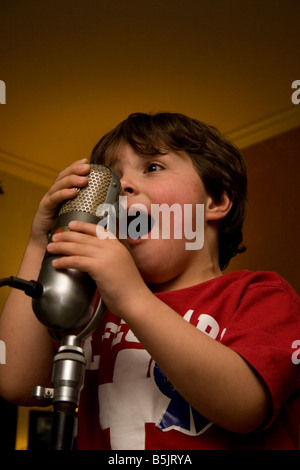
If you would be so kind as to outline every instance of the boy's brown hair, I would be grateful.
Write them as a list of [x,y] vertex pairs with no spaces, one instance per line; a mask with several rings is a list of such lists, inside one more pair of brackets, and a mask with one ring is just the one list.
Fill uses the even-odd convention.
[[166,153],[168,149],[176,151],[183,151],[190,156],[203,183],[207,193],[218,203],[222,198],[222,194],[226,193],[232,202],[232,206],[226,217],[220,222],[219,231],[219,265],[222,270],[226,268],[231,258],[237,254],[245,251],[245,247],[241,246],[242,240],[242,228],[245,215],[247,196],[247,175],[245,163],[240,153],[234,145],[220,134],[217,129],[200,121],[178,113],[159,113],[153,114],[135,113],[131,115],[103,137],[94,148],[91,157],[91,163],[104,163],[111,158],[119,145],[123,142],[127,142],[138,152],[146,155]]

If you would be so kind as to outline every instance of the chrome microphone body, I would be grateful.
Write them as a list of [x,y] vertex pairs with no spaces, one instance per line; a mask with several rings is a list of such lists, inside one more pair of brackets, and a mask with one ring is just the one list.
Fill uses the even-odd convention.
[[[37,319],[50,329],[59,332],[71,332],[87,324],[93,314],[98,296],[95,282],[88,274],[75,269],[57,270],[52,265],[52,261],[60,256],[52,255],[46,252],[42,264],[38,280],[43,287],[42,295],[32,300],[32,306]],[[62,205],[50,235],[50,240],[55,233],[62,231],[69,230],[68,225],[73,220],[97,224],[105,215],[101,213],[101,206],[109,204],[116,205],[121,191],[121,185],[118,177],[108,166],[91,164],[89,178],[87,186],[78,190],[78,194],[74,199],[70,199]]]

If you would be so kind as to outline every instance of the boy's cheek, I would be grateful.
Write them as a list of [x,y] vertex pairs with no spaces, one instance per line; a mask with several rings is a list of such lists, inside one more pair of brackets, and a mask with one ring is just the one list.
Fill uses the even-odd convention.
[[156,185],[151,193],[151,203],[158,204],[162,204],[164,203],[170,205],[177,203],[182,204],[189,204],[204,203],[206,194],[200,178],[196,173],[191,175],[179,175],[172,180]]

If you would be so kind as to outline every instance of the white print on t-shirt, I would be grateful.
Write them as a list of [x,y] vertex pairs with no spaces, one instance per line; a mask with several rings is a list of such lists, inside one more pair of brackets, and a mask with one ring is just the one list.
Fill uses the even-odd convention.
[[98,386],[98,393],[100,412],[100,426],[104,429],[110,428],[110,438],[112,450],[131,450],[129,449],[141,450],[145,449],[145,423],[150,422],[157,422],[160,417],[162,409],[166,408],[169,401],[168,397],[162,395],[157,387],[153,387],[153,383],[151,377],[147,377],[147,371],[151,358],[147,351],[139,349],[124,349],[119,352],[116,359],[113,378],[113,382]]
[[[105,327],[105,331],[102,337],[102,341],[105,339],[109,339],[113,335],[112,347],[120,342],[123,336],[124,332],[120,331],[122,326],[126,323],[121,319],[120,326],[112,322],[107,322]],[[97,370],[99,367],[100,355],[92,355],[92,335],[86,339],[84,346],[84,351],[87,365],[86,366],[86,370]],[[139,342],[130,329],[125,337],[126,341],[131,342]]]
[[86,361],[86,370],[97,370],[99,367],[100,355],[92,355],[92,335],[85,340],[84,347],[84,353]]
[[[197,329],[205,333],[213,339],[216,339],[219,333],[220,329],[218,322],[211,316],[206,314],[200,314],[198,318],[198,322],[196,326]],[[184,316],[183,318],[188,322],[190,322],[191,317],[194,312],[194,310],[188,310]],[[225,327],[220,335],[220,339],[222,339],[225,333],[226,329]]]
[[[113,381],[99,386],[98,391],[99,406],[101,410],[100,417],[101,428],[110,430],[111,449],[145,449],[145,423],[155,423],[158,428],[165,432],[174,429],[188,435],[197,435],[206,431],[212,424],[193,409],[174,389],[158,366],[153,361],[148,352],[142,349],[130,348],[130,344],[139,342],[131,330],[122,331],[122,327],[125,323],[122,319],[119,326],[111,321],[107,323],[102,337],[102,341],[111,340],[111,349],[123,340],[127,342],[127,348],[119,351],[117,355],[114,368]],[[209,315],[201,314],[198,318],[197,328],[215,339],[220,332],[220,328],[216,320]],[[86,341],[85,348],[87,363],[87,369],[95,370],[99,365],[99,355],[92,356],[91,338]],[[189,309],[183,318],[189,322],[194,311]],[[150,364],[150,376],[148,373]]]

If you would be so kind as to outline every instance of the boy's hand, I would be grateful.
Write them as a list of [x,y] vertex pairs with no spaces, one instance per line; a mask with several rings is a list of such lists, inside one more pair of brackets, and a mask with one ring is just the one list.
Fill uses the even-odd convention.
[[87,184],[88,180],[87,176],[89,172],[90,167],[86,158],[75,162],[61,172],[59,174],[54,183],[41,200],[34,218],[31,230],[31,240],[43,247],[45,250],[47,242],[47,234],[53,225],[59,208],[63,201],[73,198],[77,195],[77,187],[83,187]]
[[[139,299],[149,295],[149,291],[140,274],[132,257],[126,247],[113,235],[105,236],[108,233],[103,228],[96,225],[84,222],[74,221],[69,224],[70,231],[60,232],[53,236],[53,242],[48,245],[47,249],[51,254],[65,255],[53,261],[53,266],[58,269],[74,268],[88,273],[95,281],[105,304],[112,313],[121,317],[132,307],[132,300],[138,292]],[[103,236],[99,239],[100,232],[103,231]]]

